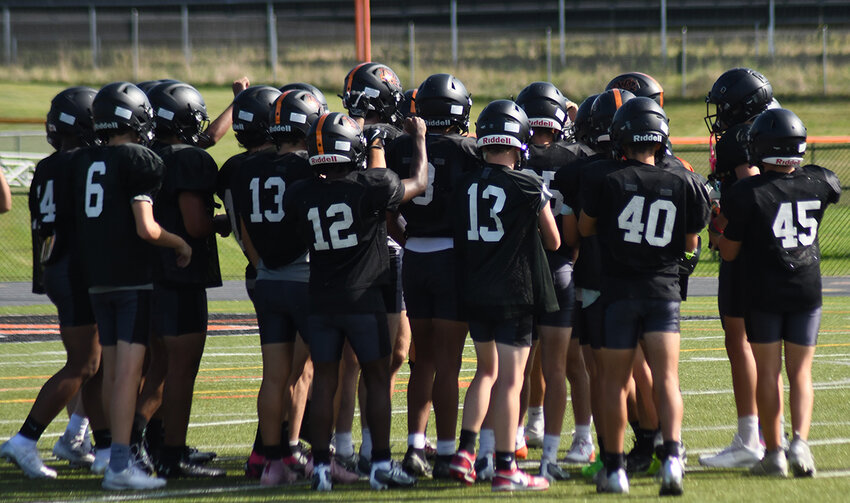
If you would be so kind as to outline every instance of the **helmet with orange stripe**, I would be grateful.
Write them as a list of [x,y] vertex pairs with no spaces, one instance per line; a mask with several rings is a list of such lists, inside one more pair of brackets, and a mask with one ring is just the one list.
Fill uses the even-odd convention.
[[605,91],[596,97],[590,111],[588,138],[590,146],[599,151],[608,151],[611,147],[611,138],[609,130],[615,114],[618,109],[626,102],[635,97],[633,93],[619,89],[611,89]]
[[400,107],[401,112],[405,119],[406,118],[416,116],[415,102],[415,98],[417,93],[417,89],[411,89],[404,92],[402,101]]
[[342,103],[351,116],[366,118],[369,113],[376,113],[380,122],[396,124],[402,120],[402,115],[398,107],[402,101],[402,89],[400,81],[395,72],[387,66],[379,63],[368,62],[359,64],[352,69],[345,78],[342,99]]
[[361,129],[353,119],[342,113],[335,112],[320,116],[314,123],[307,134],[307,148],[310,164],[317,172],[323,173],[338,167],[348,167],[352,170],[365,168],[366,154],[366,142]]
[[268,121],[268,135],[276,145],[289,141],[295,141],[305,138],[311,126],[323,113],[323,106],[312,92],[301,90],[286,90],[273,102]]
[[324,114],[330,112],[327,100],[322,91],[311,84],[300,82],[293,83],[287,84],[279,88],[280,92],[283,93],[289,90],[303,90],[312,93],[322,105]]
[[639,97],[647,97],[653,99],[659,106],[663,107],[664,103],[664,92],[662,87],[659,82],[649,75],[638,72],[629,72],[617,76],[608,83],[606,90],[617,88],[628,91]]

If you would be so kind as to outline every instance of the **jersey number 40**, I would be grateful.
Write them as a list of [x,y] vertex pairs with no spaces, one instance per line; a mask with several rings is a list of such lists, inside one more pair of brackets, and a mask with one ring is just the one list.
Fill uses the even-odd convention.
[[618,227],[624,231],[623,240],[629,243],[640,244],[644,238],[648,244],[655,247],[666,247],[672,239],[677,209],[672,201],[661,199],[656,200],[649,204],[646,220],[643,220],[646,198],[639,195],[634,195],[618,216]]

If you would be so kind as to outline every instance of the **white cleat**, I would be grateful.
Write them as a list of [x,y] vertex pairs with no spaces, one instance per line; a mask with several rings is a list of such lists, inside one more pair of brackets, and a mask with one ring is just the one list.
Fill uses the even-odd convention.
[[55,479],[57,475],[56,471],[46,466],[39,455],[37,449],[34,444],[31,448],[13,442],[13,438],[0,446],[0,456],[15,464],[30,478],[44,478]]
[[76,438],[70,437],[66,431],[55,443],[52,451],[55,457],[61,460],[67,460],[72,467],[82,467],[87,468],[91,466],[95,459],[94,455],[91,452],[91,444],[86,448],[86,443],[83,438]]
[[131,463],[128,467],[119,472],[114,472],[111,468],[107,468],[102,485],[103,489],[114,490],[146,490],[162,488],[166,485],[166,480],[149,475],[135,465]]
[[764,449],[759,445],[756,450],[744,444],[740,436],[737,433],[733,438],[732,443],[716,455],[708,456],[700,456],[699,463],[703,466],[715,468],[747,468],[751,467],[760,461],[764,455]]

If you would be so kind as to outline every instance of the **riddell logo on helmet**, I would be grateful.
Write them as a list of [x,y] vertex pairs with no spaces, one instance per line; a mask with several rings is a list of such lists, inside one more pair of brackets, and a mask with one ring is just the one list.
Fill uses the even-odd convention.
[[118,123],[113,121],[114,122],[105,122],[95,123],[94,126],[94,130],[109,129],[118,129]]
[[489,136],[481,138],[481,145],[493,145],[498,144],[507,145],[511,145],[511,140],[509,137],[501,136]]
[[427,126],[451,126],[452,124],[451,120],[449,119],[429,119],[424,121]]
[[637,143],[651,142],[658,143],[663,143],[663,138],[661,134],[654,134],[648,133],[646,134],[635,134],[632,138],[632,142]]
[[290,125],[274,125],[269,127],[269,133],[288,132],[292,132],[292,129]]
[[333,154],[329,154],[327,155],[319,155],[310,157],[309,160],[310,165],[330,164],[345,163],[352,162],[349,158],[344,156]]

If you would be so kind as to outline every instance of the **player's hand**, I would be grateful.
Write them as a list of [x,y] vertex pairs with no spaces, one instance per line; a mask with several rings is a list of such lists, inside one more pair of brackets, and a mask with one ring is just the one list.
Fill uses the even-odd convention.
[[571,121],[574,121],[578,110],[578,105],[575,103],[569,100],[567,100],[566,108],[567,110],[568,115]]
[[342,96],[343,106],[347,109],[350,116],[355,118],[360,117],[365,117],[370,110],[369,99],[363,92],[355,91],[349,91]]
[[370,146],[377,145],[383,147],[387,136],[387,132],[384,128],[380,127],[373,127],[368,130],[367,145]]
[[247,76],[244,76],[234,81],[232,85],[232,89],[234,97],[251,85]]
[[412,117],[406,118],[403,125],[405,131],[412,136],[424,137],[426,133],[427,128],[423,119],[419,117]]
[[181,245],[175,249],[176,256],[176,263],[179,268],[184,268],[190,264],[192,253],[192,249],[185,241],[181,239]]
[[232,231],[231,224],[230,220],[226,214],[220,214],[213,217],[213,225],[215,232],[224,238],[228,237]]

